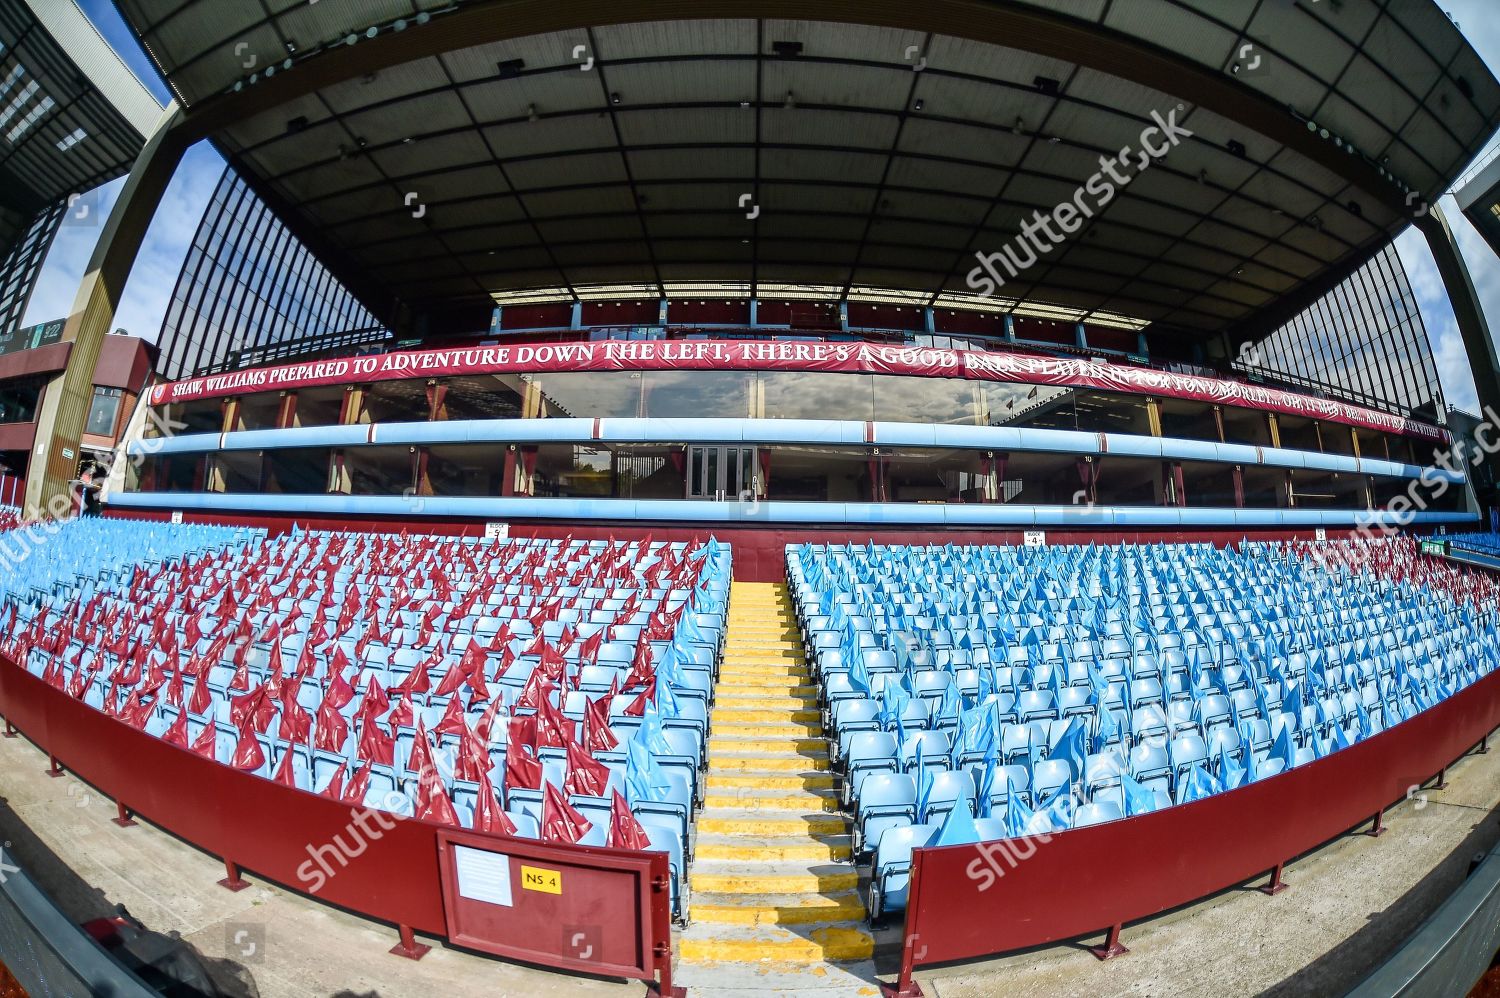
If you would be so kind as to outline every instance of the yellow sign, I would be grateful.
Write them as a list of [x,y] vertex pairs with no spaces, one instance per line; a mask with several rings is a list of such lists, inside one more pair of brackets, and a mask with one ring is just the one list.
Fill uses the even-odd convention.
[[562,894],[562,880],[560,871],[527,866],[523,864],[520,868],[521,874],[521,885],[523,889],[557,895]]

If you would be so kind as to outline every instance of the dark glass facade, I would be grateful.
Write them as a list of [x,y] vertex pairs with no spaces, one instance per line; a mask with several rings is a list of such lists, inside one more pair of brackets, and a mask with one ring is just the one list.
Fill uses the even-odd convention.
[[336,350],[345,351],[389,342],[392,334],[298,239],[232,169],[226,169],[204,214],[179,278],[158,341],[161,348],[161,373],[171,379],[270,364]]
[[18,331],[41,268],[66,212],[66,202],[59,201],[37,213],[21,231],[0,262],[0,353],[4,351]]
[[1256,344],[1246,344],[1233,363],[1237,369],[1377,409],[1442,422],[1445,408],[1431,347],[1411,286],[1394,246],[1389,245],[1312,306]]

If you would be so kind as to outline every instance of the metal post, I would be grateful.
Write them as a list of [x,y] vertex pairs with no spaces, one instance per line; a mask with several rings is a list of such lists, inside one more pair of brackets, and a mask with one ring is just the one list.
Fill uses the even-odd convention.
[[1122,928],[1121,924],[1116,924],[1108,930],[1104,945],[1089,948],[1090,952],[1098,959],[1102,961],[1111,959],[1130,952],[1120,941],[1120,936]]
[[404,924],[398,926],[400,941],[389,952],[394,955],[415,961],[421,960],[431,950],[430,946],[417,942],[412,928]]
[[1288,885],[1282,880],[1283,868],[1284,864],[1278,863],[1271,873],[1270,882],[1256,889],[1269,896],[1274,896],[1286,889]]

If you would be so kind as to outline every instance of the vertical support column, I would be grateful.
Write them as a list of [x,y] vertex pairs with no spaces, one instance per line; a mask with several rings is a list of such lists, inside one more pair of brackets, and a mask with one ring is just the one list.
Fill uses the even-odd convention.
[[838,309],[839,313],[840,328],[842,332],[847,333],[849,329],[848,300],[840,300]]
[[1014,319],[1012,315],[1008,313],[1003,316],[1004,322],[1004,338],[1007,343],[1014,344],[1017,338],[1015,332]]
[[1137,332],[1137,351],[1139,355],[1149,358],[1148,340],[1144,331]]
[[658,320],[658,325],[664,327],[668,325],[669,301],[665,298],[659,299]]
[[1481,413],[1500,410],[1500,356],[1490,332],[1476,289],[1447,220],[1437,204],[1432,204],[1425,214],[1415,220],[1415,225],[1423,234],[1432,253],[1452,305],[1474,380]]
[[1281,443],[1278,414],[1269,411],[1266,415],[1272,448],[1281,448]]
[[449,417],[446,401],[449,387],[435,380],[429,380],[426,387],[426,394],[428,405],[428,421],[447,421]]
[[582,301],[575,301],[571,304],[569,329],[578,330],[582,328]]
[[1233,469],[1233,485],[1235,508],[1245,508],[1244,474],[1242,465],[1235,465]]
[[1180,508],[1187,506],[1183,465],[1179,462],[1173,462],[1171,467],[1176,501],[1176,505]]
[[1086,331],[1084,324],[1080,322],[1075,324],[1075,344],[1079,349],[1088,350],[1088,345]]
[[331,493],[347,495],[352,493],[352,477],[348,470],[344,450],[335,450],[331,456],[329,480],[327,492]]
[[355,425],[369,422],[365,386],[350,386],[346,387],[344,399],[341,406],[340,417],[340,425]]
[[62,333],[62,341],[73,343],[66,369],[47,383],[37,414],[24,506],[27,516],[41,516],[50,509],[71,505],[71,480],[76,477],[78,451],[93,393],[94,373],[105,336],[109,333],[130,270],[163,194],[188,144],[178,128],[183,115],[174,102],[167,107],[133,166],[95,246]]
[[930,306],[923,307],[923,328],[925,333],[930,336],[936,335],[935,322],[935,310]]
[[1154,437],[1159,437],[1163,435],[1161,419],[1161,402],[1155,398],[1147,398],[1146,404],[1150,434]]
[[237,432],[244,429],[241,413],[241,400],[237,396],[224,400],[221,409],[221,432],[226,433]]
[[501,485],[501,497],[515,496],[516,492],[516,472],[518,461],[518,454],[517,445],[509,444],[504,452]]
[[301,424],[297,414],[298,406],[298,396],[296,392],[285,391],[280,394],[280,402],[277,419],[277,429],[284,429],[295,428]]
[[1213,405],[1212,410],[1218,441],[1222,443],[1227,443],[1223,416],[1222,406],[1218,405]]

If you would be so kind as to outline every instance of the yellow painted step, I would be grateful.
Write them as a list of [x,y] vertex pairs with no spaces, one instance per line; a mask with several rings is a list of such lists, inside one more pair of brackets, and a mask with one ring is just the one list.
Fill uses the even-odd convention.
[[711,790],[706,794],[705,807],[724,807],[749,809],[838,812],[840,805],[837,793],[831,790],[811,790],[796,792],[759,791],[753,788],[726,789],[722,790]]
[[776,757],[754,756],[737,756],[729,754],[714,754],[710,752],[709,770],[730,773],[753,771],[796,772],[811,771],[826,771],[830,766],[828,758],[811,758],[792,752]]
[[703,894],[693,899],[692,918],[695,923],[750,925],[802,925],[812,923],[859,922],[867,916],[865,903],[856,891],[829,896],[817,894],[781,896],[754,903],[736,904],[732,898],[724,901],[706,899]]
[[785,681],[762,682],[753,680],[721,680],[717,687],[717,696],[732,695],[745,695],[762,696],[780,694],[801,697],[818,697],[818,687],[800,682],[800,677],[785,677]]
[[762,663],[725,664],[720,671],[721,679],[768,679],[781,677],[809,678],[807,666],[790,663]]
[[760,790],[814,790],[829,789],[834,786],[833,774],[823,773],[812,774],[732,773],[710,772],[705,787],[710,791],[721,789],[734,790],[749,788]]
[[811,710],[816,708],[817,700],[815,695],[772,694],[750,695],[738,692],[729,692],[721,690],[715,701],[716,707],[723,709],[786,709]]
[[787,861],[840,862],[848,859],[851,853],[851,844],[846,836],[840,840],[800,839],[767,839],[726,836],[724,841],[708,841],[698,840],[695,851],[695,861]]
[[798,963],[844,962],[870,959],[874,950],[873,937],[859,928],[845,926],[829,926],[813,929],[806,937],[790,932],[775,938],[682,938],[679,950],[682,961],[708,963],[760,963],[765,962]]
[[765,873],[751,872],[743,868],[724,872],[706,872],[695,859],[694,868],[690,874],[691,887],[695,893],[709,892],[727,894],[788,894],[850,891],[858,888],[859,874],[856,870],[845,867],[814,867],[803,871],[781,872],[769,867]]
[[705,810],[696,822],[700,835],[742,835],[760,837],[828,835],[842,834],[847,831],[847,822],[842,816],[827,814],[809,814],[780,817],[742,815],[731,812],[716,815]]
[[715,717],[713,722],[715,733],[731,737],[740,737],[757,739],[774,738],[805,740],[821,733],[821,724],[814,722],[799,722],[783,721],[779,723],[748,722],[727,720]]
[[790,752],[807,759],[827,758],[827,742],[820,738],[810,738],[796,737],[789,739],[765,738],[731,738],[717,726],[709,741],[710,754],[721,753],[732,758],[737,753],[771,753]]
[[763,723],[779,721],[789,721],[815,723],[820,722],[820,712],[814,709],[798,709],[792,710],[769,708],[744,708],[716,706],[712,718],[713,724],[726,723]]

